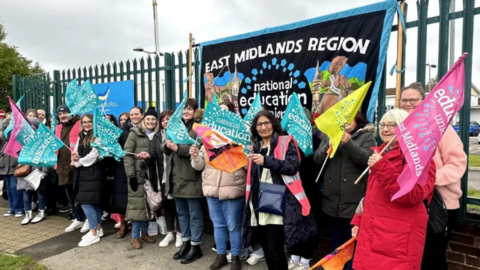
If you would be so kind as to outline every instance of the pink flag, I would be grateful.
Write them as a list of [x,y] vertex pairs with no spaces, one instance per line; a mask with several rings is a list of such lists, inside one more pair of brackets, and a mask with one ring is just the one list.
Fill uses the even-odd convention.
[[425,185],[427,178],[430,165],[438,144],[450,122],[463,105],[464,99],[464,59],[467,55],[465,52],[428,95],[425,99],[396,129],[397,139],[405,157],[407,165],[397,180],[400,190],[392,197],[392,201],[410,192],[417,183]]
[[[27,118],[22,111],[18,108],[13,100],[9,97],[8,97],[12,111],[12,117],[14,121],[14,126],[11,133],[10,138],[5,148],[4,153],[16,158],[18,158],[18,153],[22,148],[22,144],[18,141],[21,140],[25,145],[25,141],[29,139],[30,135],[32,135],[33,128],[32,128],[30,123]],[[19,136],[19,138],[16,137]]]

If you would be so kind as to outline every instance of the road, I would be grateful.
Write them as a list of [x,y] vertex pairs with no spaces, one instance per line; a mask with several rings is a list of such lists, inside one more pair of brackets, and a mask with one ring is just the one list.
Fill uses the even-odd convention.
[[478,142],[478,137],[470,137],[469,146],[469,153],[475,155],[480,155],[480,144]]

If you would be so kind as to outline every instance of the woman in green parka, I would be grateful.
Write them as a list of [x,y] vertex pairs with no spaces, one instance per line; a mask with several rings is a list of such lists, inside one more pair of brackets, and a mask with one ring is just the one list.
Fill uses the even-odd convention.
[[[126,154],[124,158],[124,165],[129,184],[128,191],[128,200],[125,219],[132,221],[132,238],[131,243],[133,249],[141,249],[142,245],[140,239],[148,243],[154,243],[155,241],[152,237],[148,235],[148,223],[153,217],[147,203],[144,189],[145,179],[148,177],[147,172],[147,164],[145,160],[148,158],[148,154],[150,142],[153,138],[155,133],[159,131],[158,115],[154,107],[148,109],[142,121],[138,126],[131,129],[127,140],[124,147],[125,152],[130,153],[136,153],[137,155]],[[158,193],[157,181],[152,181],[151,183],[154,190]]]

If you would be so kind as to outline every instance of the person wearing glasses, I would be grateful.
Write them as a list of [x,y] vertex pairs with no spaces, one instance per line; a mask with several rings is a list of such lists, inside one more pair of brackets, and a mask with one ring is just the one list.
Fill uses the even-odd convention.
[[[435,269],[444,270],[448,269],[446,257],[446,251],[453,227],[455,223],[460,205],[459,200],[462,196],[461,183],[461,179],[467,167],[467,157],[463,149],[463,144],[456,132],[449,124],[442,138],[439,142],[433,159],[437,168],[436,175],[435,188],[440,194],[448,210],[448,220],[446,229],[446,233],[433,233],[430,228],[427,231],[426,243],[422,263],[422,269]],[[400,107],[410,113],[414,111],[421,103],[425,97],[425,91],[420,83],[412,83],[411,85],[403,89],[401,93]]]
[[[400,189],[397,180],[403,170],[407,165],[404,157],[395,135],[395,128],[405,120],[408,115],[406,111],[399,109],[393,109],[385,114],[382,118],[379,125],[380,133],[383,142],[381,146],[373,148],[374,152],[367,162],[371,171],[369,177],[360,181],[367,181],[367,188],[364,200],[359,206],[351,223],[354,227],[352,229],[352,236],[357,236],[357,243],[353,265],[353,269],[361,270],[408,269],[420,269],[428,219],[427,209],[424,204],[424,200],[430,201],[433,194],[436,171],[434,161],[425,171],[428,175],[425,185],[416,184],[411,191],[393,201],[391,199]],[[382,157],[379,153],[391,141],[390,145],[385,151]]]
[[[287,270],[288,264],[284,250],[285,245],[289,248],[305,241],[317,234],[317,227],[313,215],[309,213],[310,205],[301,184],[298,180],[289,181],[289,176],[294,179],[300,169],[300,154],[293,140],[285,140],[288,136],[283,136],[283,130],[279,121],[270,111],[263,110],[258,113],[252,121],[251,130],[253,145],[251,149],[252,153],[248,155],[249,167],[247,175],[246,200],[243,225],[244,248],[250,246],[253,242],[258,241],[264,251],[268,269]],[[291,186],[296,186],[296,190],[290,190]]]
[[71,155],[71,166],[76,168],[74,172],[73,181],[73,187],[75,204],[81,206],[87,218],[89,232],[83,236],[78,246],[85,247],[97,243],[104,234],[101,224],[102,222],[101,200],[104,183],[106,179],[106,173],[104,168],[98,161],[99,156],[97,150],[90,145],[94,142],[100,143],[99,139],[94,137],[93,132],[93,114],[84,114],[81,119],[81,131],[77,142]]

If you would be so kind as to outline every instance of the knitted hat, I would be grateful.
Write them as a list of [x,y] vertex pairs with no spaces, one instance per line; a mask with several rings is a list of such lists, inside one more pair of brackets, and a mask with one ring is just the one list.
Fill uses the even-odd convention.
[[144,117],[150,116],[154,116],[158,121],[158,113],[156,111],[155,107],[149,107],[147,111],[145,112]]
[[57,109],[57,116],[60,113],[71,113],[70,108],[69,110],[68,106],[64,105],[60,105]]

